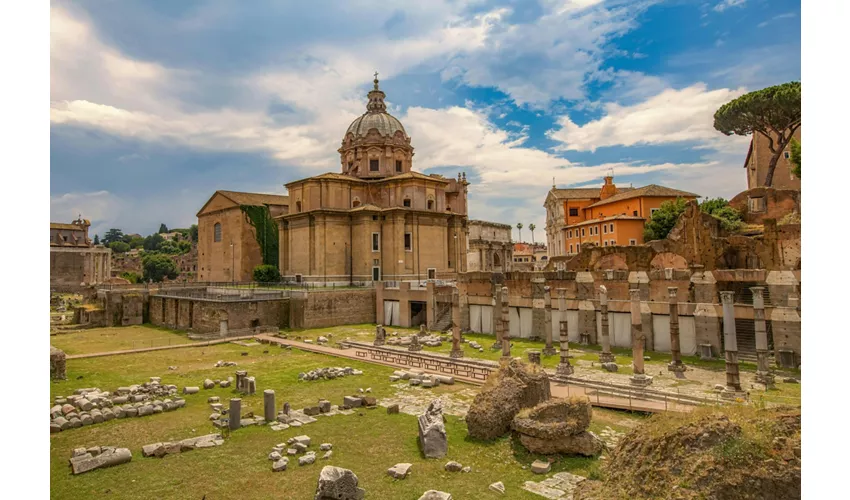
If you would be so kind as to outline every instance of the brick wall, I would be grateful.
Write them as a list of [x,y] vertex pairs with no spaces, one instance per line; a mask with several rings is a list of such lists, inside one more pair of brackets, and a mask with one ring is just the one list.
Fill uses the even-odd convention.
[[376,322],[375,300],[375,289],[296,292],[292,294],[289,323],[290,328],[314,328],[350,324],[372,323]]

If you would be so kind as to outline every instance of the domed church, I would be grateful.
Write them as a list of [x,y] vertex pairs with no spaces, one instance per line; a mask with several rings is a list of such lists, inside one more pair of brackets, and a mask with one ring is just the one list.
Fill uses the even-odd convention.
[[402,123],[388,112],[376,73],[364,114],[354,120],[347,129],[340,148],[341,173],[328,173],[288,183],[289,213],[276,217],[280,225],[280,274],[311,282],[340,283],[387,280],[392,281],[433,279],[440,275],[465,271],[467,231],[467,182],[464,174],[454,179],[435,174],[426,175],[413,171],[414,147]]

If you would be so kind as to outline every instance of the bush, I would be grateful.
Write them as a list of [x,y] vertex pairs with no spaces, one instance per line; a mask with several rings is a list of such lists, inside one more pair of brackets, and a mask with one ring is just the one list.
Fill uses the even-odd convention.
[[122,241],[113,241],[108,245],[111,250],[116,253],[124,253],[130,250],[130,245]]
[[743,224],[741,218],[740,213],[732,207],[728,205],[713,212],[711,215],[721,221],[721,225],[724,230],[732,232],[736,231],[741,228]]
[[259,265],[254,268],[253,273],[253,279],[258,282],[267,283],[279,282],[281,278],[278,268],[272,265]]
[[145,281],[151,280],[155,282],[160,282],[166,277],[169,279],[175,279],[179,273],[176,265],[172,259],[167,255],[159,253],[147,253],[142,257],[143,271],[144,275],[143,277]]
[[140,282],[142,278],[140,275],[134,272],[125,272],[120,275],[120,277],[125,279],[131,283],[135,284]]
[[683,198],[678,198],[674,201],[664,201],[661,205],[655,212],[645,226],[644,235],[644,241],[649,241],[665,239],[675,225],[679,217],[685,210],[687,203]]

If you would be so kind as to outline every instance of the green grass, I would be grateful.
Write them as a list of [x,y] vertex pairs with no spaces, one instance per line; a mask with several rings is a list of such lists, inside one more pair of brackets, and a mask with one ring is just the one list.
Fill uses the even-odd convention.
[[[189,452],[160,459],[141,457],[141,446],[159,441],[173,440],[214,432],[209,420],[208,396],[217,395],[225,402],[236,394],[232,389],[217,388],[186,397],[188,406],[177,411],[140,418],[117,420],[51,435],[51,499],[96,498],[148,499],[221,498],[260,499],[274,498],[311,499],[320,469],[326,464],[352,469],[357,475],[369,498],[415,499],[430,488],[451,492],[455,498],[498,498],[498,494],[487,490],[490,483],[504,481],[510,498],[531,499],[540,498],[520,489],[524,481],[544,479],[526,469],[536,458],[508,437],[484,444],[467,437],[464,420],[447,415],[449,453],[445,459],[424,460],[418,446],[416,417],[404,414],[388,415],[383,408],[330,417],[304,427],[275,432],[267,427],[249,427],[232,433],[223,446]],[[210,346],[67,361],[68,379],[51,383],[51,397],[70,394],[75,388],[96,386],[104,390],[146,381],[150,376],[160,376],[165,384],[200,385],[205,378],[224,378],[241,368],[257,378],[258,395],[243,397],[243,410],[262,414],[262,390],[270,388],[276,391],[278,408],[287,400],[297,409],[324,397],[339,405],[343,396],[369,386],[378,399],[394,394],[388,380],[393,368],[268,346],[244,347],[229,343]],[[333,459],[302,467],[293,459],[285,472],[273,473],[267,455],[274,445],[298,434],[308,434],[316,445],[328,441],[334,445]],[[128,464],[72,477],[67,461],[74,447],[110,445],[130,448],[135,458]],[[345,365],[364,370],[364,375],[326,381],[298,382],[297,373],[314,368]],[[599,431],[607,425],[622,432],[640,418],[624,412],[595,410],[591,430]],[[568,470],[583,475],[598,474],[596,459],[558,457],[552,471]],[[386,475],[386,469],[400,462],[412,462],[411,476],[398,482]],[[442,468],[449,459],[473,467],[470,474],[448,473]],[[458,384],[434,389],[434,395],[470,387]],[[212,368],[217,360],[236,360],[238,367]]]
[[63,350],[68,355],[129,350],[140,348],[192,343],[185,332],[177,331],[150,325],[136,325],[138,326],[100,328],[75,331],[53,335],[50,339],[51,345]]

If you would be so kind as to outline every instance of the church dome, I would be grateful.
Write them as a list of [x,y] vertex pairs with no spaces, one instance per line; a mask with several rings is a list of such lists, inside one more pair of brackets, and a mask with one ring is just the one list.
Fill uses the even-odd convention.
[[366,136],[370,129],[376,129],[381,136],[386,137],[390,137],[400,130],[403,133],[405,138],[409,138],[403,126],[399,120],[386,112],[386,104],[384,103],[385,93],[379,89],[378,84],[377,74],[375,75],[374,88],[368,94],[369,100],[366,113],[357,118],[351,123],[346,132],[346,137],[350,132],[355,138]]

